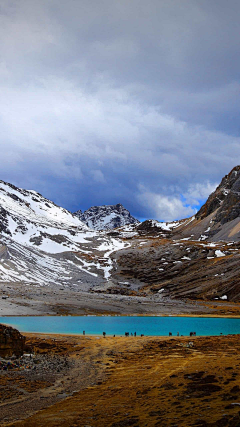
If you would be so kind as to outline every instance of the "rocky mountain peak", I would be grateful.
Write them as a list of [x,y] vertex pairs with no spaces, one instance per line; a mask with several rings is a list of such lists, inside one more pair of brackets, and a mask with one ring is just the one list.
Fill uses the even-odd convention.
[[230,173],[223,177],[222,181],[213,193],[209,197],[206,202],[201,208],[196,215],[196,219],[203,219],[214,212],[217,208],[218,210],[216,221],[223,223],[230,221],[234,219],[240,215],[240,166],[235,166],[230,172]]
[[216,241],[224,240],[227,241],[238,241],[240,238],[240,166],[238,165],[231,170],[228,174],[224,176],[220,183],[214,192],[211,193],[206,202],[192,219],[179,227],[180,234],[192,239]]
[[114,205],[94,206],[83,212],[79,210],[73,214],[76,216],[90,228],[97,230],[110,230],[127,225],[132,224],[137,224],[140,222],[131,215],[129,211],[120,203]]
[[234,192],[239,192],[240,190],[240,165],[239,165],[235,167],[228,173],[228,174],[223,177],[221,182],[217,188],[216,191],[222,191],[226,197],[227,193],[229,192],[224,190],[230,190]]

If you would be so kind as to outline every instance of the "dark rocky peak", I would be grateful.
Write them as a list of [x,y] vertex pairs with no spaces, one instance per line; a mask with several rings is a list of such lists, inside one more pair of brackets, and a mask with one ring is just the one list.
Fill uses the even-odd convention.
[[[121,213],[122,212],[124,212],[128,210],[126,209],[125,209],[123,205],[119,203],[120,204],[116,204],[115,207],[116,210]],[[129,214],[130,216],[130,213]]]
[[231,170],[230,173],[225,176],[222,180],[218,188],[227,189],[234,191],[240,191],[240,165],[238,165]]
[[184,224],[182,224],[176,229],[175,238],[182,237],[186,238],[187,237],[193,240],[227,241],[239,241],[240,237],[240,166],[236,166],[225,176],[224,176],[219,185],[213,193],[211,193],[206,202],[192,219]]
[[74,213],[81,221],[85,222],[88,227],[98,230],[110,230],[131,224],[137,224],[140,222],[130,214],[130,213],[122,204],[119,203],[115,205],[94,206],[83,212],[80,210]]
[[79,209],[79,210],[74,213],[73,215],[74,215],[80,218],[83,214],[82,210]]
[[201,208],[196,215],[196,219],[203,219],[218,209],[219,211],[215,220],[220,221],[223,223],[230,221],[234,219],[240,215],[240,166],[237,166],[232,169],[230,173],[223,178],[220,184],[213,193],[211,193],[205,204]]

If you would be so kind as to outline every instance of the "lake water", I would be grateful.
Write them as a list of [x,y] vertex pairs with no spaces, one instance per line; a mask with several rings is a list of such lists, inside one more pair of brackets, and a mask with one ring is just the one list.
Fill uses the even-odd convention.
[[143,334],[146,336],[168,336],[170,331],[175,337],[179,331],[180,335],[188,336],[191,331],[195,331],[197,336],[204,336],[215,335],[240,334],[240,319],[226,318],[203,318],[181,317],[169,317],[151,316],[147,317],[139,316],[42,316],[26,317],[22,316],[20,317],[0,317],[0,323],[4,323],[12,326],[23,332],[36,332],[49,333],[72,334],[82,334],[84,330],[87,336],[91,334],[101,335],[104,331],[107,335],[123,335],[127,332],[132,333],[136,332],[138,335]]

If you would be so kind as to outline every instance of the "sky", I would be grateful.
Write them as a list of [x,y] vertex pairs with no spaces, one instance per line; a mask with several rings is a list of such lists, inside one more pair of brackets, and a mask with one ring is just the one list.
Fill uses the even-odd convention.
[[138,0],[0,0],[0,121],[1,179],[27,189],[33,189],[71,211],[84,210],[94,205],[122,203],[137,218],[153,218],[165,221],[188,217],[194,214],[227,173],[240,162],[240,22],[240,1],[234,0]]

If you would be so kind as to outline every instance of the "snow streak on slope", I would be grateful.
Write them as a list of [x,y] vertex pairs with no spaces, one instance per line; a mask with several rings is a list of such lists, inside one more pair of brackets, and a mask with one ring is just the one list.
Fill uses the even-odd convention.
[[110,256],[113,251],[121,249],[127,245],[121,241],[107,236],[103,233],[91,230],[78,218],[65,209],[58,206],[34,191],[23,190],[0,180],[0,225],[1,237],[0,256],[0,282],[19,282],[27,284],[35,283],[39,285],[48,284],[64,284],[75,285],[79,284],[83,287],[89,287],[104,279],[109,279],[112,266]]
[[[108,280],[112,266],[112,262],[109,255],[115,250],[121,249],[125,246],[119,242],[109,242],[109,244],[105,241],[100,251],[92,250],[91,256],[69,251],[53,255],[40,251],[36,248],[33,248],[21,245],[9,238],[5,237],[0,246],[0,283],[6,283],[13,282],[28,285],[58,285],[77,286],[84,290],[89,290],[92,286],[101,284],[104,278]],[[108,247],[108,253],[103,249]]]

